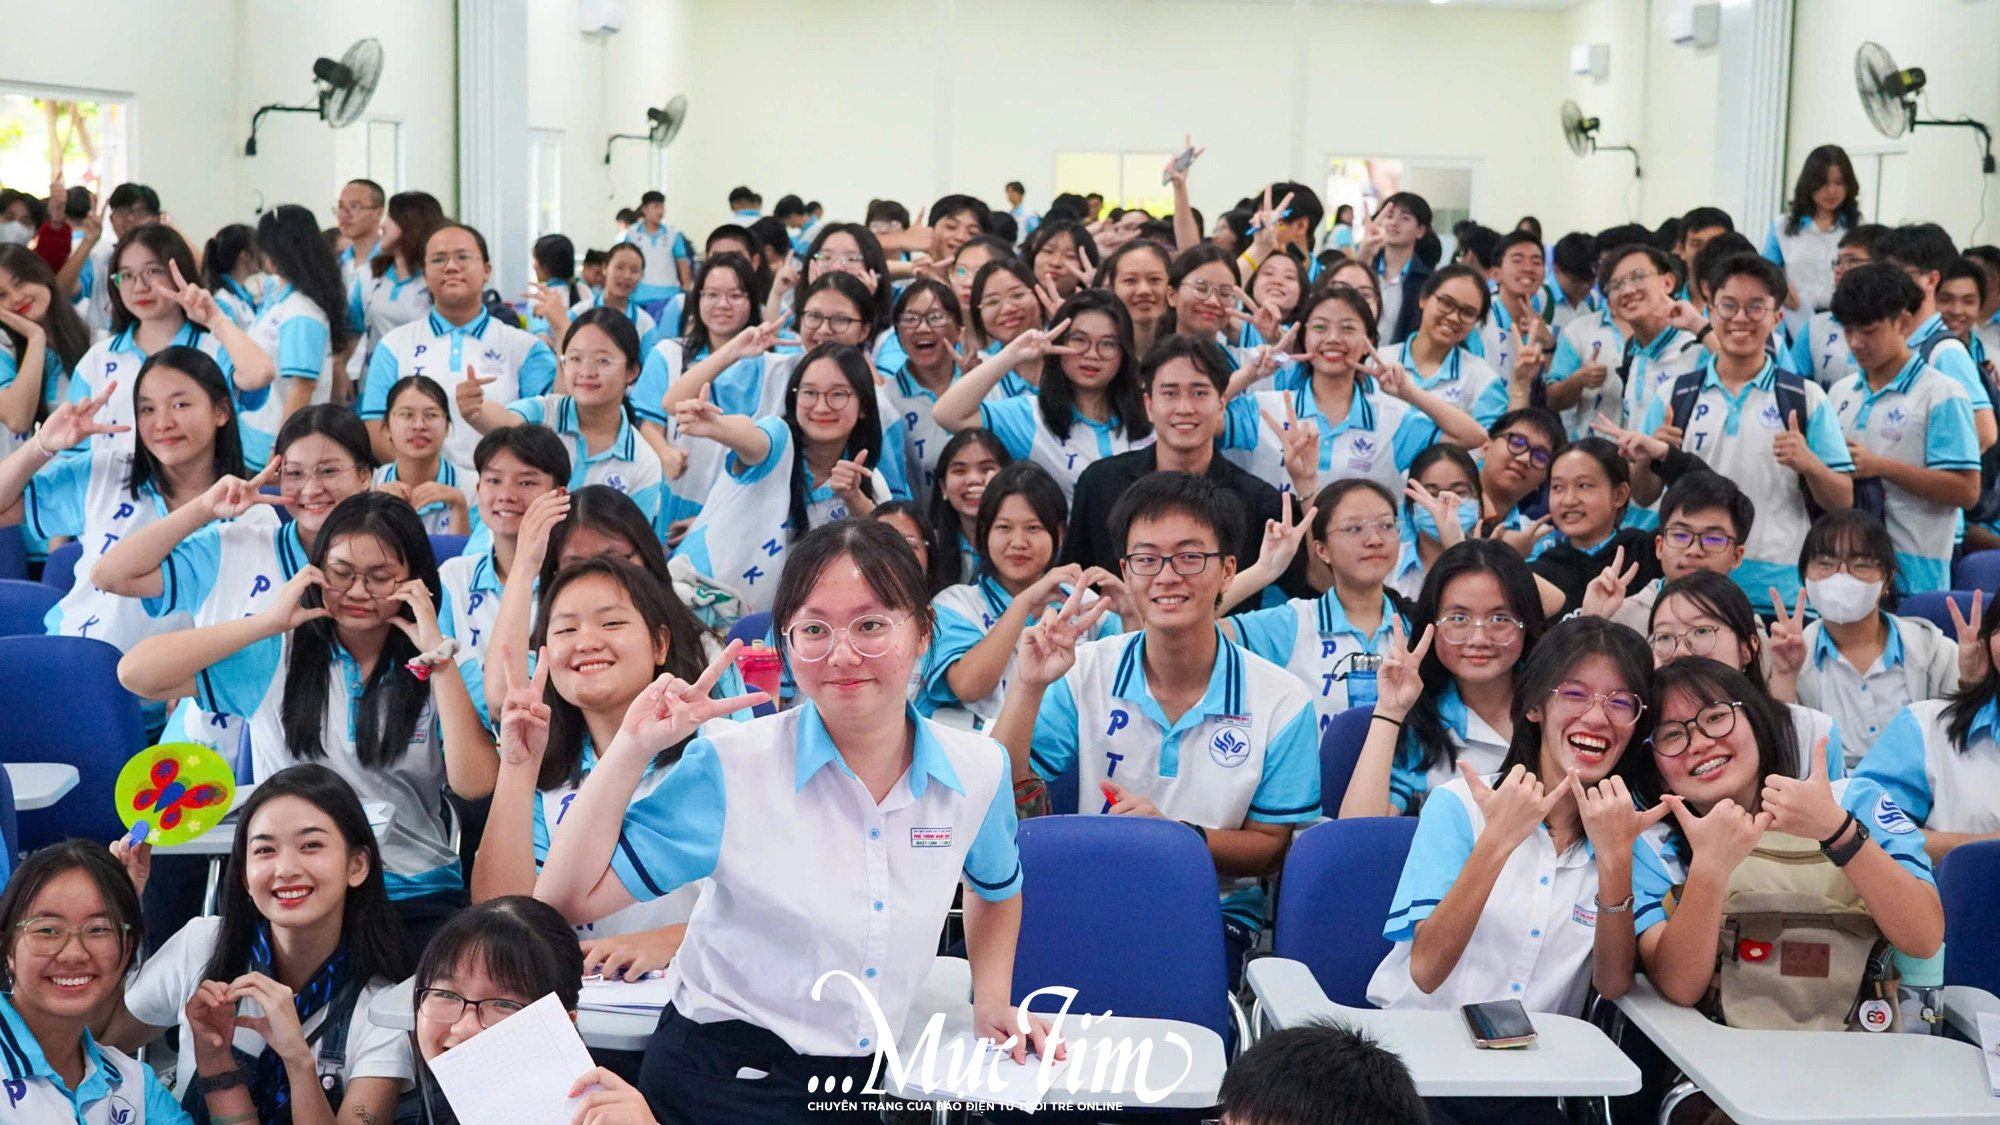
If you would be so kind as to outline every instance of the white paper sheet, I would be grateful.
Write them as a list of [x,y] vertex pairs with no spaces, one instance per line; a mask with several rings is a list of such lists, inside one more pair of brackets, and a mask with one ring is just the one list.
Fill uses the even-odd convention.
[[[1031,1052],[1024,1063],[1014,1063],[1010,1053],[974,1040],[970,1034],[962,1034],[958,1039],[941,1044],[937,1053],[938,1068],[931,1076],[936,1084],[920,1088],[926,1093],[961,1101],[991,1103],[1032,1113],[1043,1102],[1038,1083],[1043,1061]],[[954,1075],[949,1073],[948,1060],[970,1056],[953,1054],[960,1049],[977,1055],[976,1080],[970,1071]],[[1066,1059],[1054,1061],[1050,1067],[1052,1089],[1069,1063]]]
[[1980,1045],[1983,1053],[1990,1090],[1996,1097],[2000,1097],[2000,1014],[1990,1013],[1980,1013],[1977,1018]]
[[566,1096],[577,1078],[595,1065],[568,1015],[552,993],[434,1059],[430,1066],[460,1122],[566,1122],[573,1119],[583,1099]]

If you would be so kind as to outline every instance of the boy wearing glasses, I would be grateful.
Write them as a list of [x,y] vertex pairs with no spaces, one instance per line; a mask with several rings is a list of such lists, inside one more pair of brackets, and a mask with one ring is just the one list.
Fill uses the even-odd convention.
[[1554,538],[1550,529],[1522,513],[1520,506],[1546,483],[1553,459],[1563,451],[1568,439],[1560,420],[1547,410],[1531,407],[1505,413],[1492,424],[1488,441],[1480,452],[1480,490],[1486,506],[1481,521],[1498,519],[1502,538],[1528,559],[1534,558]]
[[[1754,523],[1754,504],[1733,482],[1713,472],[1698,469],[1683,476],[1668,489],[1660,507],[1661,527],[1654,540],[1662,575],[1627,597],[1609,613],[1610,619],[1645,635],[1662,586],[1691,572],[1705,570],[1727,577],[1744,558],[1744,544]],[[1586,597],[1584,611],[1591,614],[1596,606]]]
[[1673,291],[1676,275],[1671,257],[1652,245],[1632,244],[1612,252],[1599,276],[1607,306],[1593,316],[1577,315],[1563,331],[1547,375],[1547,406],[1561,414],[1571,439],[1587,436],[1600,413],[1615,423],[1643,415],[1652,398],[1679,376],[1697,369],[1706,355],[1701,342],[1709,329],[1692,310],[1677,303]]
[[1201,836],[1216,861],[1233,989],[1266,910],[1258,877],[1277,871],[1295,824],[1312,821],[1320,812],[1317,721],[1311,696],[1298,677],[1226,640],[1217,625],[1218,604],[1236,570],[1234,501],[1207,479],[1180,472],[1157,472],[1128,488],[1110,514],[1113,541],[1123,544],[1122,574],[1142,631],[1078,644],[1098,614],[1079,613],[1080,596],[1023,632],[1014,681],[990,732],[1009,752],[1016,778],[1032,770],[1047,781],[1074,769],[1079,779],[1079,807],[1052,811],[1157,817],[1179,821]]

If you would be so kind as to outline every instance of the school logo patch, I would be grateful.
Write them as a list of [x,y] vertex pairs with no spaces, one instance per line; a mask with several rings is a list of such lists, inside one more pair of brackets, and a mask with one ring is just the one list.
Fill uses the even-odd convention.
[[614,473],[607,476],[604,483],[618,492],[624,493],[629,491],[626,480],[622,474]]
[[504,355],[498,348],[488,348],[483,353],[483,358],[489,362],[494,363],[501,363],[504,359]]
[[1219,731],[1212,737],[1209,749],[1212,759],[1219,765],[1226,768],[1235,768],[1245,763],[1250,756],[1251,744],[1241,732],[1234,728],[1226,728]]
[[1769,429],[1778,430],[1784,428],[1776,404],[1771,403],[1764,406],[1758,416],[1759,421]]
[[1885,417],[1886,425],[1893,428],[1901,428],[1908,420],[1908,411],[1900,405],[1887,410]]
[[131,1125],[138,1120],[137,1112],[132,1103],[120,1095],[113,1094],[107,1099],[108,1121],[111,1125]]
[[910,843],[913,848],[949,848],[952,843],[952,829],[949,825],[942,827],[911,827],[910,832]]
[[1894,834],[1905,834],[1916,831],[1917,827],[1887,794],[1879,795],[1872,814],[1875,825],[1883,831]]
[[1461,384],[1454,382],[1441,391],[1441,397],[1446,401],[1455,405],[1459,403],[1463,389]]

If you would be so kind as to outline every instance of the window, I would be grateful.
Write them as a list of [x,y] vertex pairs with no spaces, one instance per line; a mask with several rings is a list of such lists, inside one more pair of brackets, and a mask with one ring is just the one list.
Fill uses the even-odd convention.
[[402,123],[394,120],[372,119],[367,122],[367,178],[382,186],[385,192],[392,194],[402,191],[404,186],[404,152]]
[[1112,207],[1142,208],[1157,217],[1166,217],[1173,209],[1172,187],[1160,184],[1161,171],[1174,154],[1165,152],[1068,152],[1056,154],[1055,189],[1058,194],[1073,193],[1082,196],[1095,192],[1103,194],[1107,213]]
[[1452,227],[1472,215],[1477,162],[1442,159],[1415,159],[1384,157],[1330,157],[1324,202],[1329,226],[1342,203],[1355,208],[1354,236],[1358,239],[1367,217],[1379,209],[1383,200],[1403,190],[1423,196],[1433,210],[1432,228],[1446,247],[1443,261],[1449,261],[1453,250]]
[[123,95],[77,90],[0,84],[0,184],[45,196],[55,165],[59,162],[67,186],[84,186],[99,196],[130,178],[130,107]]
[[529,186],[530,210],[530,230],[535,239],[560,230],[562,213],[561,174],[563,135],[559,130],[532,129],[529,137],[531,176]]

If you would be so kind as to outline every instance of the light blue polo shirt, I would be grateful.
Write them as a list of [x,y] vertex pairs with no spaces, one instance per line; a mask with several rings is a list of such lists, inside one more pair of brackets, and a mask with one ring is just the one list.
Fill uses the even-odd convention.
[[189,1125],[191,1119],[149,1067],[112,1048],[100,1046],[87,1029],[82,1034],[84,1075],[76,1090],[70,1090],[48,1061],[39,1043],[6,994],[0,994],[0,1096],[7,1100],[2,1120],[28,1125],[58,1125],[68,1121],[80,1125]]

